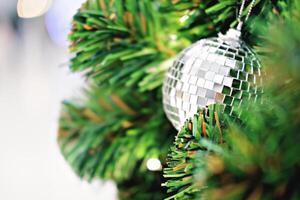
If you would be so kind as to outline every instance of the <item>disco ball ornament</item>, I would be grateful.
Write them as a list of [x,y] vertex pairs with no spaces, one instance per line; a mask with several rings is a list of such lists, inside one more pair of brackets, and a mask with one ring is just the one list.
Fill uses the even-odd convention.
[[168,118],[177,130],[181,128],[186,119],[190,118],[196,113],[199,108],[203,108],[211,104],[218,103],[223,105],[225,112],[232,116],[238,117],[240,115],[235,111],[242,103],[243,100],[248,99],[256,100],[257,96],[260,92],[261,80],[261,66],[256,55],[247,44],[240,39],[241,32],[235,29],[230,29],[225,35],[221,34],[216,37],[206,39],[202,39],[198,41],[182,51],[167,72],[163,85],[163,103],[165,112]]

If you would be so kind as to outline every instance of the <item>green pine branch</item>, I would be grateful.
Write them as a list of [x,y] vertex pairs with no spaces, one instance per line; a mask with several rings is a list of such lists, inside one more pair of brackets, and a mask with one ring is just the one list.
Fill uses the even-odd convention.
[[211,105],[209,108],[199,111],[199,114],[195,115],[192,119],[188,120],[176,137],[175,141],[169,152],[167,160],[167,167],[164,168],[164,176],[168,181],[163,185],[168,188],[168,193],[172,194],[165,200],[176,199],[174,200],[188,199],[192,199],[196,198],[197,194],[201,192],[203,188],[197,188],[194,184],[195,181],[193,175],[196,168],[195,167],[206,161],[203,159],[197,159],[197,154],[200,154],[204,157],[209,155],[213,152],[219,152],[221,148],[215,144],[223,144],[223,133],[226,117],[221,114],[222,106]]
[[[147,102],[147,98],[138,96],[135,92],[130,95],[121,90],[111,93],[95,86],[88,94],[88,100],[83,105],[72,102],[65,102],[63,111],[60,122],[59,142],[63,154],[67,160],[79,175],[90,180],[96,177],[115,180],[119,182],[126,180],[138,173],[147,171],[146,163],[149,158],[163,158],[167,151],[171,138],[170,126],[167,122],[161,109],[153,113]],[[155,108],[159,102],[151,105]],[[148,106],[140,108],[144,104]],[[166,134],[159,134],[164,131]],[[139,104],[135,103],[139,99]]]
[[[176,49],[180,43],[173,42],[172,45],[168,45],[170,28],[168,26],[172,27],[165,18],[163,14],[159,12],[155,2],[145,0],[109,1],[101,0],[103,1],[88,1],[74,17],[72,31],[69,38],[71,42],[70,49],[75,55],[71,62],[71,69],[75,71],[86,71],[86,75],[94,80],[99,84],[114,87],[125,86],[134,90],[139,89],[142,91],[155,89],[162,84],[164,70],[160,70],[162,62],[176,54]],[[165,26],[164,31],[162,31],[162,26]]]
[[[192,41],[200,40],[200,38],[213,37],[219,32],[226,32],[231,27],[235,27],[237,24],[238,11],[242,1],[230,0],[218,1],[220,0],[195,0],[191,1],[187,0],[180,0],[176,1],[168,1],[162,9],[162,10],[175,18],[176,22],[184,16],[186,20],[182,21],[178,27],[179,34]],[[266,23],[275,16],[284,15],[284,12],[291,1],[289,0],[276,0],[272,1],[268,0],[256,0],[250,20],[245,25],[243,32],[245,36],[244,39],[252,44],[258,44],[258,34],[253,26],[256,20],[252,20],[258,16],[264,19],[265,24]],[[246,1],[246,8],[242,14],[242,19],[244,19],[247,14],[251,1]]]

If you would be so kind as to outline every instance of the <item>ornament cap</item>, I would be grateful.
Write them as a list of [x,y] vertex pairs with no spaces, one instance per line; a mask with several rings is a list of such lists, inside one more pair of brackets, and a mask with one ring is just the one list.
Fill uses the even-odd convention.
[[241,31],[243,24],[243,23],[244,22],[240,21],[237,26],[237,30],[240,31]]
[[221,33],[218,34],[218,40],[220,40],[220,42],[224,42],[229,45],[237,48],[241,46],[242,40],[240,39],[241,35],[241,30],[240,32],[239,27],[241,27],[242,23],[242,22],[238,25],[237,29],[231,28],[227,31],[225,35]]

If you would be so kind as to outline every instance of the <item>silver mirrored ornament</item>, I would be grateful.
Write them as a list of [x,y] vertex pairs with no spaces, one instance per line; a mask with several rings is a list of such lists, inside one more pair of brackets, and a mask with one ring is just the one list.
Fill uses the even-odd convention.
[[255,53],[240,38],[240,31],[231,28],[225,35],[219,34],[219,36],[214,38],[202,39],[182,51],[168,70],[163,86],[163,104],[166,115],[176,129],[179,130],[187,119],[192,117],[197,111],[200,108],[206,107],[210,104],[218,103],[224,105],[224,111],[230,115],[235,115],[234,109],[239,107],[244,99],[251,99],[256,100],[261,83],[261,66]]

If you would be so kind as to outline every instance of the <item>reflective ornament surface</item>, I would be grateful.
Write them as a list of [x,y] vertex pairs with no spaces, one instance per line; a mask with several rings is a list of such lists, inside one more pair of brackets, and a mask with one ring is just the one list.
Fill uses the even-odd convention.
[[165,112],[168,118],[177,130],[181,128],[186,119],[190,118],[196,113],[199,108],[203,108],[210,104],[219,103],[224,105],[224,111],[230,115],[238,117],[234,109],[240,106],[244,99],[251,99],[256,100],[258,92],[260,94],[261,78],[261,66],[254,52],[240,39],[240,32],[234,29],[230,29],[225,35],[219,34],[219,37],[204,39],[200,40],[181,52],[172,65],[168,70],[163,86],[163,103]]

